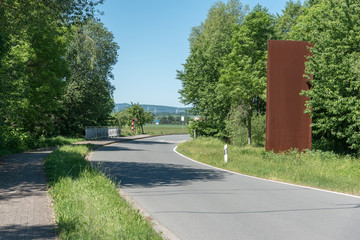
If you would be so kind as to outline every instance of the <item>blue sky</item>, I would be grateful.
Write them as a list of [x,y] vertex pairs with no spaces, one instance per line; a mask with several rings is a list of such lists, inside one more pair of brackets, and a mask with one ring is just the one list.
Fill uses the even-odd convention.
[[[176,0],[106,0],[100,8],[105,14],[100,18],[107,28],[114,34],[115,40],[120,47],[118,61],[113,70],[115,78],[112,83],[116,88],[114,95],[115,103],[131,103],[165,105],[177,107],[183,107],[179,100],[178,90],[181,89],[181,82],[176,79],[176,70],[181,70],[182,66],[189,54],[189,47],[188,38],[192,28],[201,24],[206,18],[208,11],[217,0]],[[287,0],[242,0],[243,5],[248,4],[251,10],[258,3],[267,8],[274,14],[279,13],[283,10]]]

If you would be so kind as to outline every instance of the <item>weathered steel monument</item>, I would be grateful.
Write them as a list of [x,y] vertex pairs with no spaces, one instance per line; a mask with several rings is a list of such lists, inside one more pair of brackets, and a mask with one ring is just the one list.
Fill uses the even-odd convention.
[[312,120],[308,115],[304,113],[307,97],[298,95],[303,90],[308,90],[310,86],[307,79],[303,78],[305,67],[306,56],[309,56],[309,43],[300,41],[268,40],[267,85],[266,122],[266,140],[265,147],[267,151],[272,150],[275,152],[280,152],[296,148],[300,151],[311,148],[312,131],[310,125]]

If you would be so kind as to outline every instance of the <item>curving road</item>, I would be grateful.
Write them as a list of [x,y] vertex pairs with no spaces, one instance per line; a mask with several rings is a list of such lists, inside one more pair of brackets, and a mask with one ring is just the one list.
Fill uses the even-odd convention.
[[123,190],[150,213],[152,217],[164,225],[179,238],[184,240],[239,239],[294,239],[322,239],[360,239],[360,198],[316,190],[303,187],[272,182],[223,171],[208,167],[189,160],[178,155],[173,150],[177,144],[190,138],[184,135],[170,135],[112,144],[99,149],[93,153],[90,160],[94,162],[102,162],[101,167],[119,181]]

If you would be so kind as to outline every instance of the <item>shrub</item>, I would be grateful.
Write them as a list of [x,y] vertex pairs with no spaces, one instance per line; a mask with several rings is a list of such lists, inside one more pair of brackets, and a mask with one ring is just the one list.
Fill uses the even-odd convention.
[[[247,127],[244,113],[242,110],[241,105],[240,107],[232,108],[230,112],[226,121],[226,131],[230,140],[233,145],[239,146],[243,146],[247,145],[248,141],[247,136]],[[257,146],[265,146],[265,128],[266,118],[265,114],[255,113],[252,118],[252,145]]]

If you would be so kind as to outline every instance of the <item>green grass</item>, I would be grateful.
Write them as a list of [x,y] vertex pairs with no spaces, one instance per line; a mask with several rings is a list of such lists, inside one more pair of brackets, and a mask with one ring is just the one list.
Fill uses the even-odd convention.
[[57,146],[61,146],[65,145],[70,144],[84,140],[84,138],[70,138],[61,136],[57,136],[57,137],[46,138],[44,137],[31,141],[27,144],[26,143],[22,144],[24,146],[19,149],[0,149],[0,157],[8,154],[22,152],[28,150],[45,147]]
[[265,152],[264,148],[228,146],[228,163],[224,163],[224,143],[217,139],[211,138],[200,138],[180,144],[177,150],[181,153],[191,158],[210,165],[253,176],[314,187],[356,195],[360,195],[360,160],[349,156],[342,156],[329,152],[311,151],[299,154],[295,151],[284,154],[275,154],[271,152]]
[[55,151],[46,158],[45,165],[50,188],[49,192],[53,199],[60,239],[162,239],[152,228],[150,222],[146,220],[123,199],[118,194],[117,187],[114,182],[98,170],[92,168],[89,163],[83,158],[90,150],[90,145],[79,145],[75,146],[64,146]]
[[56,136],[58,137],[46,138],[41,138],[35,143],[36,147],[35,145],[36,148],[54,146],[60,146],[70,144],[84,140],[84,138],[71,138],[60,136]]
[[[144,132],[145,134],[154,135],[158,135],[177,134],[187,134],[188,132],[187,127],[184,125],[162,125],[148,124],[144,126]],[[123,136],[127,136],[132,135],[130,128],[126,127],[122,128],[122,134]],[[139,127],[137,127],[137,133],[140,134],[141,132],[141,128]]]

